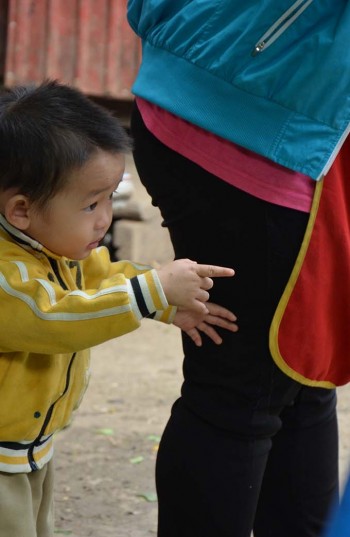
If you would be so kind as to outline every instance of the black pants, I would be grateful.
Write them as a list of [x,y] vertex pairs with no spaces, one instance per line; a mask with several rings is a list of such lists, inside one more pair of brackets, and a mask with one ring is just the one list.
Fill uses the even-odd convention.
[[274,364],[269,351],[268,336],[271,320],[298,253],[308,219],[306,214],[262,201],[227,184],[162,144],[146,128],[136,107],[132,119],[135,161],[140,177],[164,219],[164,226],[168,227],[177,259],[187,257],[200,262],[234,267],[235,278],[216,280],[209,299],[230,309],[238,316],[239,333],[222,333],[225,342],[218,347],[207,338],[199,349],[184,335],[184,380],[181,397],[174,405],[171,416],[163,435],[158,456],[156,473],[159,504],[159,537],[248,537],[253,528],[255,537],[319,537],[331,503],[338,494],[338,442],[335,391],[305,387],[285,376]]

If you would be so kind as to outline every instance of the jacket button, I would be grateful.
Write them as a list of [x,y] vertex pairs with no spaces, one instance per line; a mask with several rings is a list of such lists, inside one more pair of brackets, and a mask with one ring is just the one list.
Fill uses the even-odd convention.
[[40,418],[41,417],[41,413],[38,411],[37,410],[34,414],[35,419],[36,418]]

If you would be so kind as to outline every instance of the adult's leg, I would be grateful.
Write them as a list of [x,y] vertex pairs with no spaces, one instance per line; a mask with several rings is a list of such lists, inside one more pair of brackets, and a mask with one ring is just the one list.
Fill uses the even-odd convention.
[[[268,332],[273,313],[286,283],[298,252],[307,221],[307,215],[264,202],[246,194],[225,183],[163,145],[148,132],[136,110],[131,124],[135,142],[135,161],[141,178],[156,205],[160,208],[173,243],[176,257],[188,257],[200,262],[232,266],[237,272],[232,279],[217,279],[210,293],[212,301],[226,306],[237,314],[240,330],[235,334],[222,332],[224,343],[218,347],[204,337],[204,345],[197,349],[187,337],[183,338],[185,356],[181,406],[188,414],[174,410],[162,440],[157,467],[157,483],[160,499],[160,537],[172,535],[170,522],[177,517],[180,521],[188,520],[186,527],[191,527],[190,535],[200,534],[198,527],[202,528],[204,511],[207,531],[220,537],[233,533],[229,520],[235,520],[235,537],[245,537],[255,513],[260,481],[267,458],[270,442],[281,426],[280,413],[295,400],[301,386],[284,375],[273,363],[268,346]],[[216,465],[218,502],[211,496],[212,480],[211,467],[198,455],[200,445],[194,438],[206,438],[205,445],[211,446]],[[252,476],[247,469],[255,468],[252,495],[243,493],[246,502],[243,510],[232,491],[243,492]],[[188,510],[187,491],[194,497],[201,490],[202,500],[192,512]],[[222,459],[230,451],[230,465],[222,465]],[[217,511],[219,502],[222,507],[218,518],[209,520]],[[222,500],[230,492],[234,501]],[[191,416],[191,427],[186,426],[186,419]],[[189,450],[189,438],[196,448]],[[247,453],[243,465],[241,456],[242,452]],[[183,527],[181,535],[187,537]],[[174,489],[180,494],[175,498]]]
[[162,537],[250,537],[262,479],[271,442],[269,438],[255,440],[241,439],[231,432],[213,426],[189,411],[181,399],[174,404],[171,417],[162,436],[156,464],[156,480],[159,506],[158,535]]
[[[164,220],[163,225],[168,227],[177,258],[188,257],[198,262],[230,266],[237,272],[233,278],[217,278],[210,292],[210,300],[232,310],[238,317],[239,332],[233,333],[222,330],[223,344],[218,346],[204,336],[202,348],[197,347],[184,335],[183,342],[185,357],[184,368],[185,382],[182,393],[187,406],[206,421],[246,436],[276,432],[274,418],[284,406],[294,399],[301,386],[285,376],[274,364],[269,351],[268,336],[271,319],[295,261],[308,219],[308,215],[267,203],[236,189],[160,143],[145,127],[136,108],[131,122],[135,148],[134,157],[141,180],[151,196],[154,204],[160,208]],[[266,406],[269,414],[265,416]]]
[[297,536],[316,537],[322,535],[329,510],[338,497],[338,433],[336,411],[336,396],[334,390],[303,387],[292,406],[285,409],[281,416],[283,426],[274,438],[263,481],[254,528],[254,537],[293,537]]

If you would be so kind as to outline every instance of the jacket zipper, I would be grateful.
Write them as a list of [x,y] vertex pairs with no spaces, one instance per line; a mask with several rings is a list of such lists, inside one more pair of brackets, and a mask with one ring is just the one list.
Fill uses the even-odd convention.
[[44,423],[37,438],[35,440],[31,445],[28,451],[28,461],[32,471],[34,471],[38,470],[38,467],[34,459],[34,449],[40,442],[40,440],[43,435],[47,425],[51,418],[55,403],[53,403],[50,407],[47,413],[45,418]]
[[38,436],[31,445],[28,451],[28,462],[33,472],[39,469],[34,459],[34,448],[40,444],[40,440],[44,434],[46,428],[50,420],[55,406],[60,399],[65,395],[68,390],[70,383],[70,375],[71,369],[76,353],[74,353],[71,358],[70,361],[67,372],[66,380],[66,384],[64,390],[55,402],[50,406],[45,418],[44,422]]
[[[34,459],[34,450],[36,446],[40,444],[40,441],[51,418],[54,408],[57,403],[65,394],[68,390],[70,382],[70,375],[71,369],[76,353],[73,353],[68,367],[66,379],[66,384],[64,389],[62,393],[54,403],[50,406],[41,429],[37,437],[31,445],[28,451],[28,462],[33,472],[39,469]],[[56,260],[52,258],[48,257],[51,266],[61,286],[65,290],[69,290],[65,283],[60,274],[58,264]]]
[[68,290],[68,288],[60,274],[59,267],[57,260],[52,258],[48,257],[49,262],[56,277],[63,290]]
[[258,41],[255,45],[251,54],[255,56],[259,54],[265,50],[276,41],[303,12],[314,0],[297,0],[289,9],[285,11],[273,25],[268,28],[268,29]]

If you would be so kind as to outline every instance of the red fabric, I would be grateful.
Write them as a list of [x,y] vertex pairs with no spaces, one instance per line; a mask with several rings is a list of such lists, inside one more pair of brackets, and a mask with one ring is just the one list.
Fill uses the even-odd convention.
[[278,340],[279,350],[283,360],[292,370],[312,381],[328,381],[336,385],[342,385],[350,381],[350,138],[348,138],[337,157],[331,169],[325,178],[318,211],[308,249],[299,275],[279,327]]

